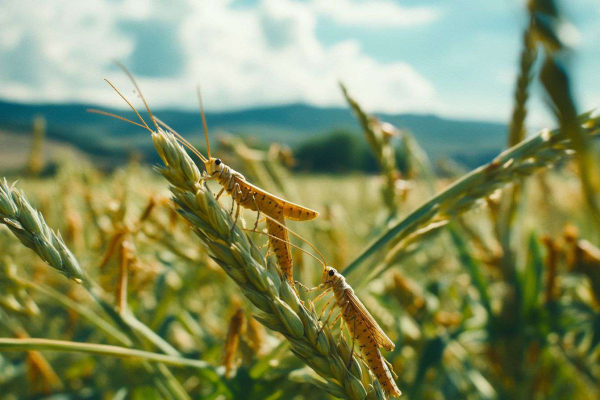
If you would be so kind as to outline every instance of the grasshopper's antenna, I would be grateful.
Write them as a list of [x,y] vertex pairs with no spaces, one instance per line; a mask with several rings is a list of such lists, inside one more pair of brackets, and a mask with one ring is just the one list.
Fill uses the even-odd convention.
[[203,105],[201,93],[200,86],[198,86],[197,89],[199,104],[201,115],[204,131],[207,149],[208,158],[210,161],[211,157],[209,142],[207,126],[204,108]]
[[144,104],[149,115],[157,130],[159,129],[159,127],[142,93],[142,92],[139,87],[133,76],[124,65],[116,61],[116,65],[120,67],[126,74],[132,82],[134,86],[139,94]]
[[207,162],[207,159],[190,143],[172,128],[164,122],[157,117],[155,117],[155,119],[158,123],[160,125],[167,129],[168,131],[174,135],[177,140],[191,151],[197,156],[204,162]]
[[150,130],[150,132],[152,132],[151,130],[145,121],[134,106],[131,103],[115,86],[114,84],[107,79],[105,79],[105,80],[113,89],[128,105],[134,112],[142,122],[146,129]]
[[112,113],[101,110],[95,109],[87,109],[86,112],[102,115],[107,116],[127,122],[140,127],[146,129],[152,133],[151,129],[145,125],[140,124],[123,117]]
[[325,267],[326,266],[326,262],[325,261],[318,258],[318,257],[311,253],[305,250],[300,247],[295,245],[290,242],[276,236],[270,234],[266,232],[262,232],[257,230],[243,228],[244,231],[251,232],[264,235],[269,237],[280,241],[284,243],[286,243],[295,248],[310,256],[320,263]]
[[[134,85],[140,95],[153,122],[158,132],[159,128],[158,123],[174,135],[177,140],[195,154],[204,162],[208,161],[202,154],[181,135],[168,125],[153,115],[137,83],[127,68],[120,63],[116,62],[116,63],[127,75]],[[152,133],[153,132],[142,117],[137,110],[125,96],[107,79],[105,80],[136,114],[142,123],[140,124],[115,114],[101,110],[95,109],[87,109],[87,112],[103,115],[122,120],[145,129]]]

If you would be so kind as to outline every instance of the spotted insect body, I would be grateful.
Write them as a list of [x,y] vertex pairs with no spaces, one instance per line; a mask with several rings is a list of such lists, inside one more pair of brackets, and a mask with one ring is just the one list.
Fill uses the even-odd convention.
[[286,219],[298,221],[306,221],[314,219],[318,216],[318,212],[280,198],[257,187],[248,182],[243,175],[225,164],[218,159],[212,159],[205,163],[206,165],[208,179],[215,179],[241,206],[255,211],[259,211],[273,218],[280,214]]
[[[355,294],[353,289],[346,281],[344,277],[333,268],[326,265],[326,261],[318,250],[307,241],[272,218],[267,219],[287,234],[288,231],[302,240],[318,253],[321,259],[292,244],[288,240],[273,236],[272,234],[250,230],[253,232],[267,235],[273,242],[281,242],[286,241],[287,245],[295,247],[308,254],[324,265],[321,285],[311,289],[302,286],[309,292],[320,288],[325,289],[314,301],[331,291],[334,295],[323,308],[322,315],[327,309],[329,304],[335,299],[335,304],[340,310],[339,318],[345,323],[352,340],[352,352],[357,344],[363,360],[369,369],[381,385],[388,396],[399,397],[401,393],[394,380],[395,375],[390,365],[382,355],[379,349],[384,348],[390,351],[394,349],[395,345],[384,332]],[[333,309],[332,307],[324,324],[328,325]]]
[[365,363],[388,395],[392,397],[398,397],[402,394],[395,382],[392,371],[379,349],[382,347],[392,351],[395,345],[385,334],[356,295],[343,276],[331,267],[325,267],[323,274],[322,285],[326,288],[332,290],[338,307],[341,311],[341,316],[351,336],[354,345],[358,347]]
[[[287,230],[285,226],[285,218],[302,221],[316,218],[319,213],[287,201],[266,192],[258,188],[246,181],[243,175],[216,159],[213,163],[207,165],[207,179],[215,179],[239,206],[264,214],[269,217],[266,222],[270,245],[285,278],[294,287],[292,254]],[[235,217],[237,218],[239,212],[239,207]]]
[[[220,159],[211,157],[206,120],[199,89],[198,95],[204,132],[207,148],[207,158],[177,132],[152,114],[151,110],[134,78],[124,66],[119,65],[129,77],[143,101],[152,122],[157,132],[162,129],[159,125],[175,136],[177,140],[189,149],[203,161],[206,169],[205,180],[215,179],[223,188],[217,197],[225,191],[232,196],[233,205],[237,205],[234,226],[239,216],[240,207],[246,208],[268,216],[277,221],[279,224],[267,223],[267,229],[272,236],[282,239],[281,244],[270,238],[270,244],[276,255],[282,273],[291,285],[294,286],[292,257],[286,230],[281,228],[285,226],[285,219],[301,221],[311,220],[317,217],[318,213],[305,207],[287,201],[265,191],[249,183],[243,175],[224,164]],[[154,132],[131,103],[119,91],[111,82],[107,80],[109,84],[129,106],[135,113],[140,120],[141,124],[115,114],[100,110],[87,110],[91,112],[116,118],[143,128],[154,134]]]

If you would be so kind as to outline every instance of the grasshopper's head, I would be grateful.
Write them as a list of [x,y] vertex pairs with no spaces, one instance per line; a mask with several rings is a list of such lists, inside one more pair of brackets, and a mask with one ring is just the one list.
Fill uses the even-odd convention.
[[206,161],[204,161],[206,171],[209,176],[213,176],[215,174],[219,172],[223,169],[224,165],[220,159],[211,157]]
[[334,267],[326,266],[323,271],[322,278],[322,284],[326,286],[330,286],[334,284],[339,278],[341,275],[333,268]]

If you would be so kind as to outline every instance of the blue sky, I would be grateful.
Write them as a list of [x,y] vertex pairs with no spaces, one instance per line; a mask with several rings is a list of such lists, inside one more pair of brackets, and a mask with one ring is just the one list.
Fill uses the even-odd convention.
[[[61,0],[44,2],[33,0],[1,0],[0,5],[0,98],[30,102],[84,102],[119,107],[123,104],[102,80],[107,77],[131,96],[132,88],[112,62],[118,59],[131,69],[153,107],[196,108],[195,84],[202,84],[206,108],[210,110],[228,110],[254,106],[303,102],[324,106],[344,105],[336,82],[342,79],[367,109],[374,111],[432,113],[451,117],[503,121],[510,115],[513,87],[525,18],[523,0],[329,0],[325,1],[273,0],[178,0],[167,2],[147,0]],[[574,44],[572,67],[576,92],[582,110],[600,106],[600,1],[593,0],[558,1],[578,32],[567,32]],[[540,99],[532,103],[530,122],[535,125],[550,123],[550,119]]]

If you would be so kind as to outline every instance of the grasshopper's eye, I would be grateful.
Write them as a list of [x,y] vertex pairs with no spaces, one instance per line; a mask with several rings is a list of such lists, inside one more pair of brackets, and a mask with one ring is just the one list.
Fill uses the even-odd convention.
[[216,159],[215,161],[215,165],[217,165],[217,166],[221,164],[223,162],[219,159]]
[[333,269],[330,269],[328,273],[329,276],[334,276],[335,272]]

